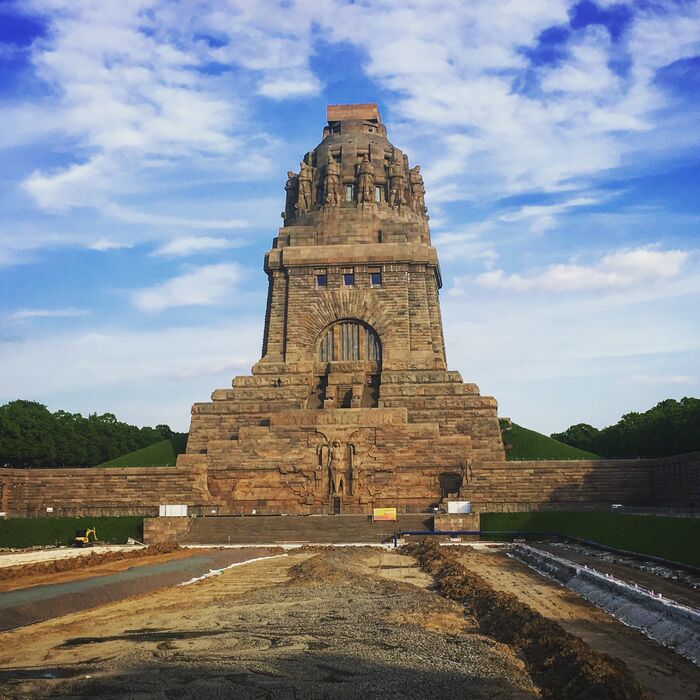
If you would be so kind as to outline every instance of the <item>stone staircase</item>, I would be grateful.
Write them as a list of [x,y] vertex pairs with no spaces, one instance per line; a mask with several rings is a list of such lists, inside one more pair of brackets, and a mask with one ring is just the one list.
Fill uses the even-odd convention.
[[181,544],[273,544],[296,543],[349,543],[356,542],[373,543],[389,541],[393,533],[400,530],[429,531],[433,529],[433,517],[430,513],[399,515],[397,521],[371,522],[371,516],[362,515],[310,516],[215,516],[194,518],[188,531],[177,538]]

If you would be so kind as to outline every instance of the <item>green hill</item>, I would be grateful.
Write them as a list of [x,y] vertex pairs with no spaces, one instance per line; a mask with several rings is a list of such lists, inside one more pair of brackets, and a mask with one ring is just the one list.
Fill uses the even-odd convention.
[[185,452],[188,434],[176,434],[173,438],[157,442],[149,446],[126,454],[122,456],[99,465],[99,467],[125,467],[148,466],[158,467],[165,466],[174,466],[178,455]]
[[508,460],[564,460],[601,459],[598,455],[570,446],[539,433],[522,427],[514,423],[503,434],[504,444],[512,446],[506,452]]

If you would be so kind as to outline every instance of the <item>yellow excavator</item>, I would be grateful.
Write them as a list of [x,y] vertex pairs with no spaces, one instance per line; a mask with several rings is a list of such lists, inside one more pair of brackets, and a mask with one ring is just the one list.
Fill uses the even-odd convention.
[[[96,530],[95,528],[91,528],[87,529],[79,529],[75,531],[74,546],[77,547],[81,547],[92,546],[97,541]],[[90,540],[90,536],[92,536],[92,540]]]

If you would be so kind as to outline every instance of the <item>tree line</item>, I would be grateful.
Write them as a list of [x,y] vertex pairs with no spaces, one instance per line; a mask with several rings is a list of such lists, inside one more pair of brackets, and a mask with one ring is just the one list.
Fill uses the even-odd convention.
[[51,413],[45,405],[33,401],[16,400],[0,406],[0,466],[27,467],[94,466],[175,435],[168,425],[140,428],[120,421],[111,413],[91,414],[87,417],[61,410]]
[[685,397],[678,401],[671,399],[662,401],[652,408],[642,413],[634,412],[624,415],[616,424],[600,429],[584,423],[573,425],[561,433],[553,433],[551,437],[566,444],[609,458],[632,458],[643,457],[650,458],[676,455],[700,450],[700,399]]

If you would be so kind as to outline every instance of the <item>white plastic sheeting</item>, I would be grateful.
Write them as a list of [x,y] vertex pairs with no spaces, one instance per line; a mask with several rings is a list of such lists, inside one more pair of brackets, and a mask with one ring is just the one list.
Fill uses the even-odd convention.
[[241,562],[234,563],[220,569],[210,569],[209,572],[179,584],[179,586],[187,586],[220,574],[227,570],[259,561],[269,559],[289,556],[285,552],[284,554],[274,555],[263,557],[257,557]]
[[526,545],[518,544],[511,549],[509,555],[579,594],[585,599],[603,609],[628,626],[638,629],[652,639],[700,665],[700,611],[677,603],[660,595],[589,568]]

